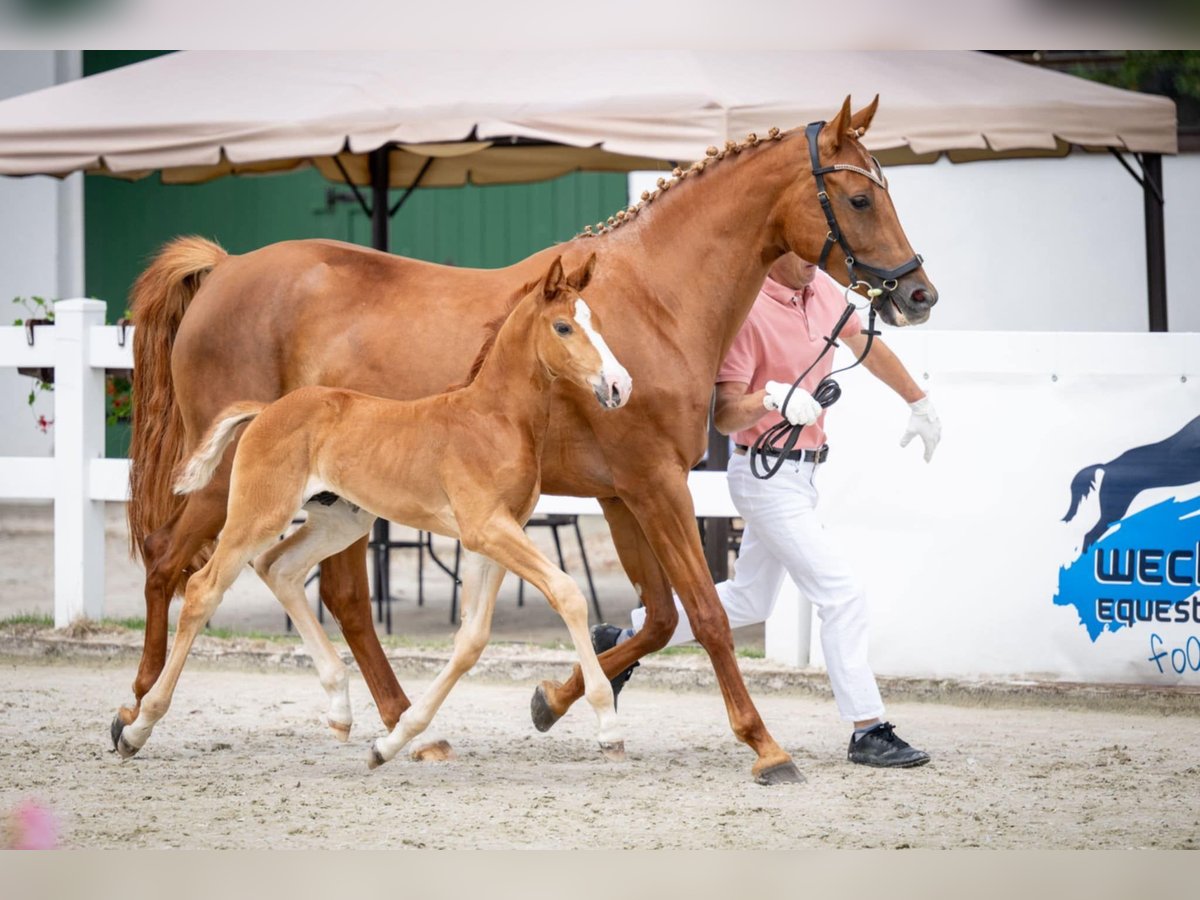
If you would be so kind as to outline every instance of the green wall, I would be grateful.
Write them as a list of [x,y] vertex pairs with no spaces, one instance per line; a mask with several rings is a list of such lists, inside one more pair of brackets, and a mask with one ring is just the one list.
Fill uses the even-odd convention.
[[[161,245],[176,235],[195,234],[214,239],[235,254],[285,239],[323,237],[370,244],[370,223],[346,187],[332,184],[312,170],[279,175],[231,177],[202,185],[163,185],[157,175],[133,183],[97,175],[85,178],[85,283],[87,295],[107,301],[110,322],[122,317],[133,280]],[[532,185],[418,189],[391,221],[390,250],[401,255],[464,266],[493,267],[510,264],[552,243],[570,238],[586,225],[607,217],[627,203],[627,180],[623,174],[579,173]],[[159,56],[164,51],[84,51],[83,74],[89,75]],[[110,428],[108,455],[123,456],[127,447],[126,428]]]

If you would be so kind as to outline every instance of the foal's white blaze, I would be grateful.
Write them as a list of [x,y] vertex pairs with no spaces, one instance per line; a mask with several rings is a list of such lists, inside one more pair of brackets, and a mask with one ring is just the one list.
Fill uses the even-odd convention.
[[616,405],[621,406],[626,402],[632,389],[632,380],[627,371],[618,361],[603,338],[592,326],[592,314],[586,301],[581,297],[576,301],[574,318],[598,352],[602,361],[601,377],[609,395],[611,395],[611,387],[615,385],[620,391],[620,402]]

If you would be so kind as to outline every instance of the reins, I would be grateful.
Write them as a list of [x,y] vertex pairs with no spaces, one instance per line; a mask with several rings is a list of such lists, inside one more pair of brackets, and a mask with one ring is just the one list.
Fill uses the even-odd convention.
[[[893,269],[882,269],[857,260],[852,247],[839,227],[826,190],[825,175],[835,171],[851,171],[864,176],[887,191],[887,184],[878,161],[872,158],[876,168],[874,172],[848,164],[820,165],[817,139],[825,121],[809,123],[805,130],[812,170],[818,191],[817,196],[829,227],[818,264],[821,270],[826,271],[830,252],[835,243],[843,250],[850,283],[846,290],[847,306],[829,336],[824,338],[825,346],[817,357],[794,382],[780,410],[781,414],[805,377],[811,372],[825,355],[838,346],[837,338],[857,307],[849,299],[850,292],[860,284],[866,287],[870,305],[867,327],[863,333],[867,340],[862,352],[852,364],[833,371],[821,380],[812,395],[823,409],[831,406],[841,397],[842,389],[832,376],[852,369],[862,363],[870,351],[874,337],[881,333],[875,327],[877,298],[886,291],[890,293],[898,286],[898,279],[920,267],[924,263],[919,253]],[[782,421],[761,434],[749,449],[750,468],[754,477],[765,480],[774,476],[788,458],[805,426],[789,424],[785,416]],[[861,269],[879,279],[882,286],[876,289],[857,277],[856,269]],[[764,461],[766,456],[775,456],[774,462]],[[782,447],[776,442],[784,440]]]

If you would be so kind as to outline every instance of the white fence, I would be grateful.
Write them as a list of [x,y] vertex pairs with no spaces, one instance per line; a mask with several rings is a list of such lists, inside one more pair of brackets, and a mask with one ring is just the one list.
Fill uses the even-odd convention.
[[[55,303],[55,324],[32,327],[0,327],[0,367],[42,367],[55,369],[54,458],[7,457],[0,464],[0,500],[45,499],[54,500],[54,614],[56,627],[63,627],[79,617],[101,619],[104,609],[104,501],[127,501],[129,460],[105,458],[105,369],[133,369],[132,343],[133,329],[104,325],[106,305],[97,300],[77,299]],[[699,516],[736,516],[722,473],[692,473],[691,487]],[[543,514],[601,514],[595,499],[542,496],[536,511]]]

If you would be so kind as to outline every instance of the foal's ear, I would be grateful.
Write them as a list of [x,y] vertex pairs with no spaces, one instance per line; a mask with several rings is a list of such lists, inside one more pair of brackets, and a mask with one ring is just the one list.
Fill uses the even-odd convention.
[[543,281],[543,295],[547,301],[553,301],[563,289],[566,286],[561,256],[557,256],[552,263]]
[[567,284],[571,286],[576,292],[582,292],[585,287],[590,283],[594,273],[596,262],[596,255],[594,251],[581,267],[567,277]]
[[850,130],[855,131],[860,138],[869,128],[877,109],[880,95],[876,94],[872,102],[865,108],[856,113],[851,117],[850,124]]
[[841,109],[836,117],[827,126],[830,135],[831,149],[835,152],[839,150],[851,125],[852,114],[851,109],[851,99],[848,94]]

